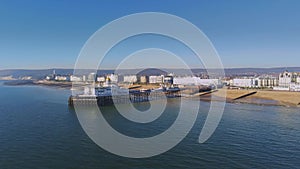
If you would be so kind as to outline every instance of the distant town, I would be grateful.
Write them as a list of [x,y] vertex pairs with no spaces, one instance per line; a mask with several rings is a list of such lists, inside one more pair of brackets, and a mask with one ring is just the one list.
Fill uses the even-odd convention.
[[[149,84],[172,85],[180,86],[189,85],[196,85],[216,87],[227,86],[231,88],[256,89],[269,89],[281,91],[295,91],[300,92],[300,72],[291,72],[285,71],[281,73],[277,76],[271,75],[252,76],[238,77],[229,77],[211,78],[206,74],[201,74],[201,76],[177,76],[171,73],[164,75],[152,75],[148,76],[144,75],[123,75],[111,74],[99,76],[95,73],[91,73],[87,75],[78,76],[72,75],[62,75],[56,74],[54,69],[53,74],[46,76],[44,80],[50,81],[67,82],[96,82],[100,84],[100,85],[104,84],[108,79],[110,83],[119,84]],[[31,77],[22,77],[27,80]]]
[[290,72],[287,70],[278,74],[274,73],[270,74],[253,75],[245,73],[241,75],[231,75],[227,77],[216,77],[210,78],[207,73],[200,73],[193,75],[177,75],[174,73],[168,73],[156,72],[152,75],[148,73],[145,75],[140,74],[136,75],[133,74],[121,75],[111,73],[99,75],[96,73],[91,73],[83,75],[77,76],[70,74],[64,74],[56,73],[56,69],[53,69],[52,73],[44,76],[38,80],[31,76],[22,76],[17,78],[17,79],[11,76],[0,77],[2,81],[3,80],[22,80],[27,81],[34,80],[39,83],[60,82],[63,84],[68,84],[68,82],[80,82],[89,83],[94,82],[101,85],[108,81],[114,84],[126,84],[135,85],[139,84],[160,85],[172,85],[181,87],[186,85],[205,86],[209,86],[214,88],[219,87],[226,86],[232,89],[268,89],[280,91],[293,91],[300,92],[300,72]]
[[184,74],[185,71],[176,70],[170,71],[164,71],[152,68],[138,71],[134,70],[135,74],[128,70],[120,71],[116,73],[112,70],[100,70],[96,71],[88,70],[82,70],[76,75],[72,73],[73,69],[22,70],[12,70],[0,71],[0,80],[4,80],[4,85],[37,85],[70,89],[73,91],[69,101],[78,100],[85,101],[95,96],[99,104],[113,103],[112,98],[114,90],[120,97],[119,102],[128,101],[128,95],[130,101],[134,102],[154,100],[163,97],[180,97],[197,98],[201,95],[200,99],[210,101],[214,100],[217,101],[222,98],[229,102],[242,102],[254,104],[266,104],[286,106],[300,106],[300,68],[276,68],[268,69],[258,68],[257,70],[253,68],[237,69],[225,69],[225,76],[223,77],[216,74],[209,76],[205,70],[192,70],[192,74]]

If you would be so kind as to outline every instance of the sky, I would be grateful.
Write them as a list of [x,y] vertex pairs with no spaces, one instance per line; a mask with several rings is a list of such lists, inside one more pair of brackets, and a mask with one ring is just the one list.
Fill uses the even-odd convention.
[[[1,0],[0,5],[0,69],[36,69],[59,68],[73,68],[77,58],[84,44],[93,33],[111,21],[130,14],[145,12],[160,12],[175,15],[185,19],[197,26],[210,40],[218,52],[225,68],[244,67],[293,67],[300,66],[300,1],[296,0],[229,0],[225,1],[203,0],[190,1],[182,0],[126,0],[122,1],[110,0],[95,1],[91,0],[84,1],[58,0],[28,0],[24,1],[8,0]],[[188,60],[192,53],[173,40],[168,40],[164,37],[147,36],[141,37],[134,37],[124,45],[121,44],[105,57],[101,68],[110,68],[118,64],[125,55],[144,48],[162,48],[166,50],[177,49],[173,52]],[[191,67],[198,67],[201,63],[190,61]],[[171,61],[165,67],[172,67]],[[146,61],[150,56],[145,57]]]

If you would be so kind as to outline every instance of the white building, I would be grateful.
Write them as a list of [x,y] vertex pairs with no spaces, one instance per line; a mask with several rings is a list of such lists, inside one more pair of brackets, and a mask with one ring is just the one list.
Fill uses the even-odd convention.
[[157,83],[164,83],[164,75],[159,75],[161,76],[157,76]]
[[105,82],[106,78],[104,76],[101,76],[97,77],[97,82]]
[[82,78],[74,75],[71,75],[70,77],[70,81],[73,82],[78,82],[82,81]]
[[269,87],[269,88],[278,86],[278,78],[274,77],[257,77],[259,78],[251,77],[247,77],[243,78],[238,78],[232,79],[232,81],[230,83],[231,86],[242,87],[252,87],[250,88],[257,87],[255,88],[264,87]]
[[124,76],[124,78],[123,82],[128,83],[136,83],[137,81],[137,76],[135,75],[126,75],[128,76]]
[[277,87],[272,88],[275,90],[294,91],[300,91],[300,78],[299,73],[291,73],[287,71],[285,71],[279,75],[279,86]]
[[149,76],[149,83],[152,84],[157,84],[165,82],[164,81],[164,76],[162,75],[158,76]]
[[22,80],[31,80],[33,78],[30,76],[25,76],[20,79]]
[[67,76],[56,75],[55,78],[56,81],[65,81],[69,80]]
[[254,87],[275,87],[279,85],[279,81],[278,78],[274,77],[263,77],[255,79],[254,80]]
[[217,85],[221,84],[220,80],[218,79],[202,79],[199,77],[191,76],[187,76],[185,77],[174,77],[173,82],[173,84],[182,85],[207,85],[205,86],[213,85]]
[[300,92],[300,84],[298,83],[291,83],[290,87],[290,91],[295,91]]
[[252,78],[246,78],[238,79],[240,78],[237,78],[233,79],[233,84],[231,85],[238,87],[250,87],[254,86],[254,79]]
[[283,87],[287,88],[285,87],[290,87],[290,85],[292,81],[292,73],[290,73],[286,71],[282,73],[279,75],[279,87]]
[[297,79],[300,77],[300,73],[294,72],[292,74],[292,83],[297,83]]
[[82,77],[82,81],[84,81],[85,83],[86,79],[86,75],[83,75]]
[[201,79],[200,78],[192,76],[188,76],[184,77],[174,77],[173,82],[174,84],[183,85],[197,85],[197,79]]
[[51,80],[51,76],[46,76],[45,80],[46,79],[47,80]]
[[149,76],[149,82],[150,84],[154,84],[157,83],[157,76]]
[[115,74],[111,74],[107,76],[110,80],[112,84],[113,83],[118,83],[118,75]]
[[297,77],[296,79],[296,83],[300,84],[300,77]]

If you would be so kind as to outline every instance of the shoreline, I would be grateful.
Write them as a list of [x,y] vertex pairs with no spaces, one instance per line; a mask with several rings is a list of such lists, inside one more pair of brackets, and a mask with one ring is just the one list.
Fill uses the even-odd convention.
[[11,80],[4,82],[3,85],[8,86],[26,86],[24,85],[39,86],[52,87],[56,88],[71,89],[72,87],[72,82],[64,82],[48,81],[43,81],[27,80]]
[[[223,101],[226,96],[225,101],[228,103],[234,103],[251,104],[269,106],[273,106],[296,107],[300,107],[300,92],[282,91],[267,90],[239,89],[227,89],[223,88],[215,91],[209,92],[200,92],[187,98],[198,98],[203,101]],[[72,89],[72,82],[65,82],[49,81],[41,80],[37,81],[31,80],[11,80],[3,83],[3,84],[9,86],[37,85],[38,86],[52,87],[66,89]],[[152,88],[158,85],[140,85],[140,88]],[[242,97],[244,98],[236,99],[242,96],[251,93],[255,93],[248,96]]]

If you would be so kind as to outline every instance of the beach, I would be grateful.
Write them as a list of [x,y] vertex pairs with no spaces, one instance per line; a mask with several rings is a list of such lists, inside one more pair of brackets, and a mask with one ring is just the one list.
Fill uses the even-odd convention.
[[[254,103],[258,99],[263,99],[267,101],[274,101],[272,102],[266,102],[267,105],[269,103],[273,105],[284,106],[299,106],[300,104],[300,92],[281,91],[269,90],[246,90],[228,89],[222,88],[224,89],[219,89],[215,92],[211,93],[213,95],[220,97],[224,97],[225,92],[226,94],[226,100],[230,102],[239,102],[239,100],[246,103]],[[235,100],[237,98],[252,92],[256,92],[257,93],[251,95],[244,98]]]
[[[222,88],[220,89],[214,90],[210,92],[204,92],[194,93],[190,92],[190,89],[181,90],[183,95],[184,93],[185,97],[200,97],[201,100],[208,101],[216,101],[225,100],[222,98],[226,97],[225,101],[230,102],[236,102],[253,104],[268,105],[283,106],[300,107],[300,92],[282,91],[271,90],[251,89],[232,89]],[[157,85],[153,85],[149,84],[151,85],[140,85],[135,89],[145,89],[156,88],[159,86]],[[239,100],[238,98],[242,96],[246,97],[241,98]],[[249,96],[244,95],[251,94]],[[212,95],[217,97],[211,97]]]

